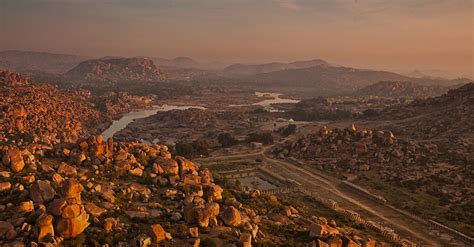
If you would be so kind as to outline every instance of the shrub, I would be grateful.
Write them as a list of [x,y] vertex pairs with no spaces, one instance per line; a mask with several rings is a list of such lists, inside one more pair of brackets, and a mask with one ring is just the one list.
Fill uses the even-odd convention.
[[213,239],[209,238],[204,238],[206,239],[201,239],[201,246],[206,247],[216,247],[217,245]]
[[238,144],[238,140],[237,140],[229,133],[222,133],[218,135],[218,141],[221,145],[221,146],[225,148],[233,146]]

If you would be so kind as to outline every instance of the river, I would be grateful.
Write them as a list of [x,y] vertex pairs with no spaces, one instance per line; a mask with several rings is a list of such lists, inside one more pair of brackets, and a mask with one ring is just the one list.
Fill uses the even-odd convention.
[[197,106],[183,106],[169,105],[165,104],[161,106],[155,106],[151,109],[135,111],[130,112],[124,115],[118,120],[114,120],[111,126],[102,133],[102,136],[106,139],[113,136],[114,134],[123,129],[130,123],[136,119],[146,118],[147,117],[155,114],[158,112],[164,112],[174,110],[184,110],[194,108],[205,110],[205,107]]
[[[136,119],[146,118],[147,117],[155,114],[158,112],[164,112],[174,110],[184,110],[194,108],[205,110],[207,108],[199,106],[183,106],[169,105],[165,104],[161,106],[154,106],[150,109],[135,111],[130,112],[124,115],[118,120],[114,120],[111,126],[102,133],[102,136],[106,139],[113,136],[114,134],[123,129],[130,123]],[[273,107],[272,108],[272,104],[287,103],[298,103],[299,100],[281,98],[282,93],[274,93],[256,92],[255,94],[260,97],[271,97],[274,99],[266,99],[259,102],[253,104],[241,105],[231,105],[237,107],[241,106],[258,105],[264,107],[265,110],[272,112],[278,112],[279,110]]]
[[270,112],[278,112],[280,111],[276,108],[271,105],[273,104],[284,104],[282,103],[290,104],[294,104],[300,102],[300,100],[290,99],[281,98],[282,94],[280,93],[274,93],[256,92],[255,94],[259,97],[272,97],[272,99],[268,99],[252,104],[253,105],[258,105],[264,107],[264,109]]

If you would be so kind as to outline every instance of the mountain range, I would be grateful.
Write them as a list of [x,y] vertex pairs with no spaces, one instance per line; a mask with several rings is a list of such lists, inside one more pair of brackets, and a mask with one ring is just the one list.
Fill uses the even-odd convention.
[[255,64],[234,64],[227,67],[222,70],[222,73],[226,75],[237,76],[255,75],[258,74],[267,73],[284,70],[297,69],[307,68],[317,66],[331,66],[328,62],[318,59],[306,61],[298,61],[290,63],[281,63],[273,62],[275,63]]
[[438,85],[421,85],[416,83],[403,81],[380,81],[380,82],[373,84],[356,91],[355,95],[371,96],[392,97],[401,97],[420,98],[433,97],[441,95],[448,91],[449,87],[442,86]]
[[416,136],[421,138],[446,137],[453,139],[453,137],[467,138],[473,136],[474,124],[473,118],[474,114],[474,83],[468,83],[460,87],[452,89],[442,95],[425,99],[418,99],[407,105],[397,105],[384,109],[377,118],[386,120],[390,120],[394,123],[390,127],[400,133],[407,135]]
[[362,88],[381,81],[402,81],[416,83],[422,85],[434,85],[449,86],[468,83],[470,79],[459,79],[453,80],[425,78],[417,78],[409,77],[398,74],[392,72],[350,68],[348,67],[325,65],[320,65],[314,67],[280,70],[266,73],[262,73],[246,76],[245,80],[250,82],[262,88],[270,88],[277,91],[292,94],[296,94],[303,97],[309,96],[332,95],[352,93]]
[[9,69],[9,70],[23,73],[42,72],[56,74],[64,73],[80,63],[81,62],[92,58],[89,57],[63,54],[58,54],[43,52],[19,51],[12,50],[10,51],[0,51],[0,68]]
[[39,52],[5,51],[0,53],[0,68],[32,74],[34,78],[48,78],[45,73],[61,75],[61,81],[75,80],[104,81],[114,82],[121,81],[183,81],[216,82],[227,83],[231,82],[261,90],[277,91],[302,97],[309,97],[352,93],[362,88],[381,81],[409,82],[424,85],[432,85],[449,86],[467,83],[469,79],[459,79],[451,80],[439,78],[419,78],[406,76],[392,72],[352,68],[335,65],[320,59],[287,63],[243,64],[234,64],[221,69],[209,69],[209,64],[201,63],[189,57],[179,57],[172,59],[168,59],[156,57],[136,57],[132,58],[114,57],[105,57],[98,59],[92,59],[87,57]]

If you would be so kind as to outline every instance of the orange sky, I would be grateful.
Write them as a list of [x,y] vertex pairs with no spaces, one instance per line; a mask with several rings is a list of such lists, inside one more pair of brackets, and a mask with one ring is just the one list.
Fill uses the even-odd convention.
[[408,71],[416,69],[430,70],[434,69],[447,71],[460,75],[472,75],[474,68],[474,0],[231,0],[116,0],[112,1],[104,0],[5,0],[0,2],[0,26],[2,34],[0,41],[0,50],[14,49],[56,52],[95,56],[111,55],[130,56],[142,55],[166,57],[189,56],[202,61],[253,62],[287,61],[320,58],[336,64],[396,71]]

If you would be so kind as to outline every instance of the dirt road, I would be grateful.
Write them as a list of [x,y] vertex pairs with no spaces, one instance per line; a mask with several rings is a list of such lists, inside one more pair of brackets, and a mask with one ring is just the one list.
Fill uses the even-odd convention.
[[344,208],[358,212],[365,219],[383,223],[383,224],[392,228],[401,236],[415,242],[419,243],[423,246],[445,246],[445,243],[429,234],[429,230],[427,226],[421,223],[417,222],[394,210],[380,203],[375,202],[344,188],[339,186],[341,180],[329,176],[325,174],[320,174],[318,171],[285,161],[274,159],[269,155],[269,151],[272,147],[270,146],[260,152],[236,154],[212,157],[203,159],[198,159],[198,161],[209,162],[218,162],[229,161],[262,159],[264,167],[285,178],[292,179],[299,182],[306,190],[319,195],[324,198],[331,199],[335,201]]

